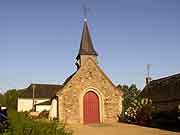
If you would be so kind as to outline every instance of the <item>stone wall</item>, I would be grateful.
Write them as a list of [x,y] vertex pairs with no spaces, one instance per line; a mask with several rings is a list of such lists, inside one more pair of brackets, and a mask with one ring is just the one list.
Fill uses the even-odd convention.
[[97,63],[97,57],[93,55],[81,55],[80,58],[80,66],[81,66],[85,63],[88,58],[90,58],[95,62]]
[[64,87],[62,91],[57,94],[59,98],[59,108],[60,121],[66,122],[69,123],[83,123],[83,97],[86,92],[90,90],[92,90],[100,96],[100,107],[101,123],[103,123],[114,122],[118,120],[117,116],[121,113],[122,109],[122,92],[117,89],[103,72],[94,61],[90,58],[81,66],[81,67],[78,71]]

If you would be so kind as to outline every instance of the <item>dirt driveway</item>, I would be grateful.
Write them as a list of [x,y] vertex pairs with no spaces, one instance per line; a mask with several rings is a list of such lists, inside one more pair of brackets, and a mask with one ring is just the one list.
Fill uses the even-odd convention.
[[119,123],[114,123],[116,124],[112,124],[94,125],[72,125],[68,126],[73,130],[73,135],[180,135],[180,133],[174,132],[152,128],[143,127],[134,125]]

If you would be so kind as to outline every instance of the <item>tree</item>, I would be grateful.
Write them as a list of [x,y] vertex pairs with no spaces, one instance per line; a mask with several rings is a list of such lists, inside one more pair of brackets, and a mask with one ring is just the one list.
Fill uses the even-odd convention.
[[15,89],[11,89],[13,90],[9,90],[4,94],[6,106],[11,109],[16,109],[17,105],[17,100],[19,96],[19,94],[17,90]]
[[0,106],[4,106],[5,104],[5,102],[4,95],[0,93]]
[[126,112],[128,108],[129,108],[131,104],[139,94],[140,92],[140,90],[135,86],[137,85],[133,84],[131,86],[130,84],[130,88],[128,85],[122,85],[124,86],[118,85],[118,87],[121,91],[122,89],[123,95],[123,111]]
[[20,95],[21,95],[22,91],[21,90],[19,91],[15,90],[17,89],[12,89],[10,90],[9,90],[3,94],[0,93],[0,104],[1,106],[5,106],[9,108],[10,109],[16,109],[17,105],[17,100]]

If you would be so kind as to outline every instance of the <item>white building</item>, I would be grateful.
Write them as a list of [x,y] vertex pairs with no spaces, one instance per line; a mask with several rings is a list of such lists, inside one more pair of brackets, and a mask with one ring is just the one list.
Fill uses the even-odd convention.
[[[29,111],[33,109],[33,105],[35,107],[35,111],[39,112],[43,112],[41,111],[45,110],[49,111],[51,107],[51,99],[55,96],[56,92],[62,88],[62,86],[60,85],[41,84],[40,84],[31,84],[28,88],[24,89],[23,94],[18,98],[18,102],[17,107],[18,112],[22,112]],[[53,111],[54,113],[54,110]]]

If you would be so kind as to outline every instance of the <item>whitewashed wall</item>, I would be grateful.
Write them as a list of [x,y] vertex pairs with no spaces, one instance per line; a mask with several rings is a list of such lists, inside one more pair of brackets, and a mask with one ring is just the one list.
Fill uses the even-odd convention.
[[36,112],[41,112],[45,110],[49,111],[51,106],[52,105],[36,105]]
[[[32,109],[33,105],[33,99],[31,98],[18,98],[17,111],[20,112],[28,111]],[[36,104],[44,102],[50,100],[48,99],[35,99],[35,102]]]
[[57,100],[54,98],[52,101],[49,114],[49,119],[51,119],[51,120],[55,118],[57,118]]

